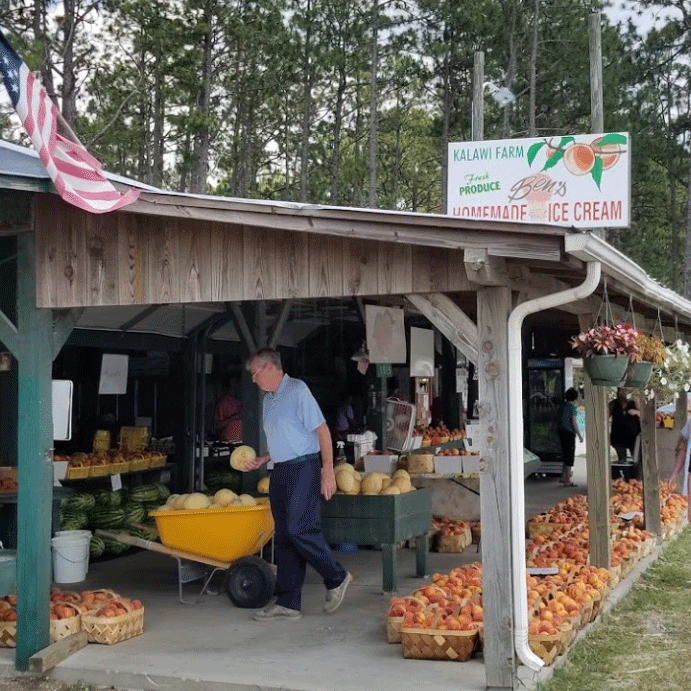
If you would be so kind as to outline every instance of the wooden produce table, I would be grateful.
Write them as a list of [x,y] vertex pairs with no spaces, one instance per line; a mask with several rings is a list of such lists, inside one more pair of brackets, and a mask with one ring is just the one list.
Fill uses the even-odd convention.
[[398,575],[397,552],[399,542],[415,537],[416,547],[416,576],[421,577],[427,576],[428,564],[429,540],[428,532],[432,526],[431,493],[427,487],[399,495],[373,496],[335,494],[330,501],[322,503],[322,528],[327,541],[331,544],[350,542],[360,545],[382,545],[383,591],[392,593],[397,589]]

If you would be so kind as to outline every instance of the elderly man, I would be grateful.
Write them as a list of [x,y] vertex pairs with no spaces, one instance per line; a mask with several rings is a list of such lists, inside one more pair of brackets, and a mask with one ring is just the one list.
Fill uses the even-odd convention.
[[258,388],[266,393],[263,402],[263,424],[269,450],[268,454],[257,457],[247,470],[256,469],[270,460],[274,463],[269,492],[272,512],[275,524],[275,551],[277,566],[276,602],[256,612],[253,617],[260,621],[301,618],[301,595],[307,564],[311,565],[323,579],[326,589],[324,612],[333,614],[340,606],[352,577],[333,556],[321,531],[320,494],[327,500],[334,494],[336,487],[333,466],[332,438],[319,406],[305,383],[284,373],[279,353],[267,347],[256,352],[248,359],[246,366]]

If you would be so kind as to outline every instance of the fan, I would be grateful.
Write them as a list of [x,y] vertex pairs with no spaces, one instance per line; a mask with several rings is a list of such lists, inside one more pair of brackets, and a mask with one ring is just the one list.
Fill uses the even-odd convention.
[[389,398],[386,402],[386,440],[385,447],[400,454],[410,449],[416,409],[413,404],[407,403],[394,398]]

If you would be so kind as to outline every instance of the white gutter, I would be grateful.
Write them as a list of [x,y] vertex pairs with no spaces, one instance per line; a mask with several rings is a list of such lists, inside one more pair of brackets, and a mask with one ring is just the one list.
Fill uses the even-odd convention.
[[530,650],[528,642],[528,616],[526,592],[525,521],[525,501],[523,483],[523,426],[521,328],[525,317],[533,313],[552,308],[584,298],[592,294],[599,284],[602,265],[600,261],[588,261],[586,280],[579,286],[524,302],[511,311],[508,321],[508,374],[509,441],[511,522],[511,547],[513,567],[514,617],[514,646],[521,662],[535,671],[543,667],[543,661]]

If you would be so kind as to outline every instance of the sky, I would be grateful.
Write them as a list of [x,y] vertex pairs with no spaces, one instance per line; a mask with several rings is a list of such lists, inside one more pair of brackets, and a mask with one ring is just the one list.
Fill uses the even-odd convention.
[[668,8],[643,8],[640,2],[633,0],[611,0],[611,7],[603,10],[613,24],[620,22],[625,23],[630,17],[643,35],[646,34],[649,30],[657,24],[664,24],[667,19],[679,15],[679,11]]

